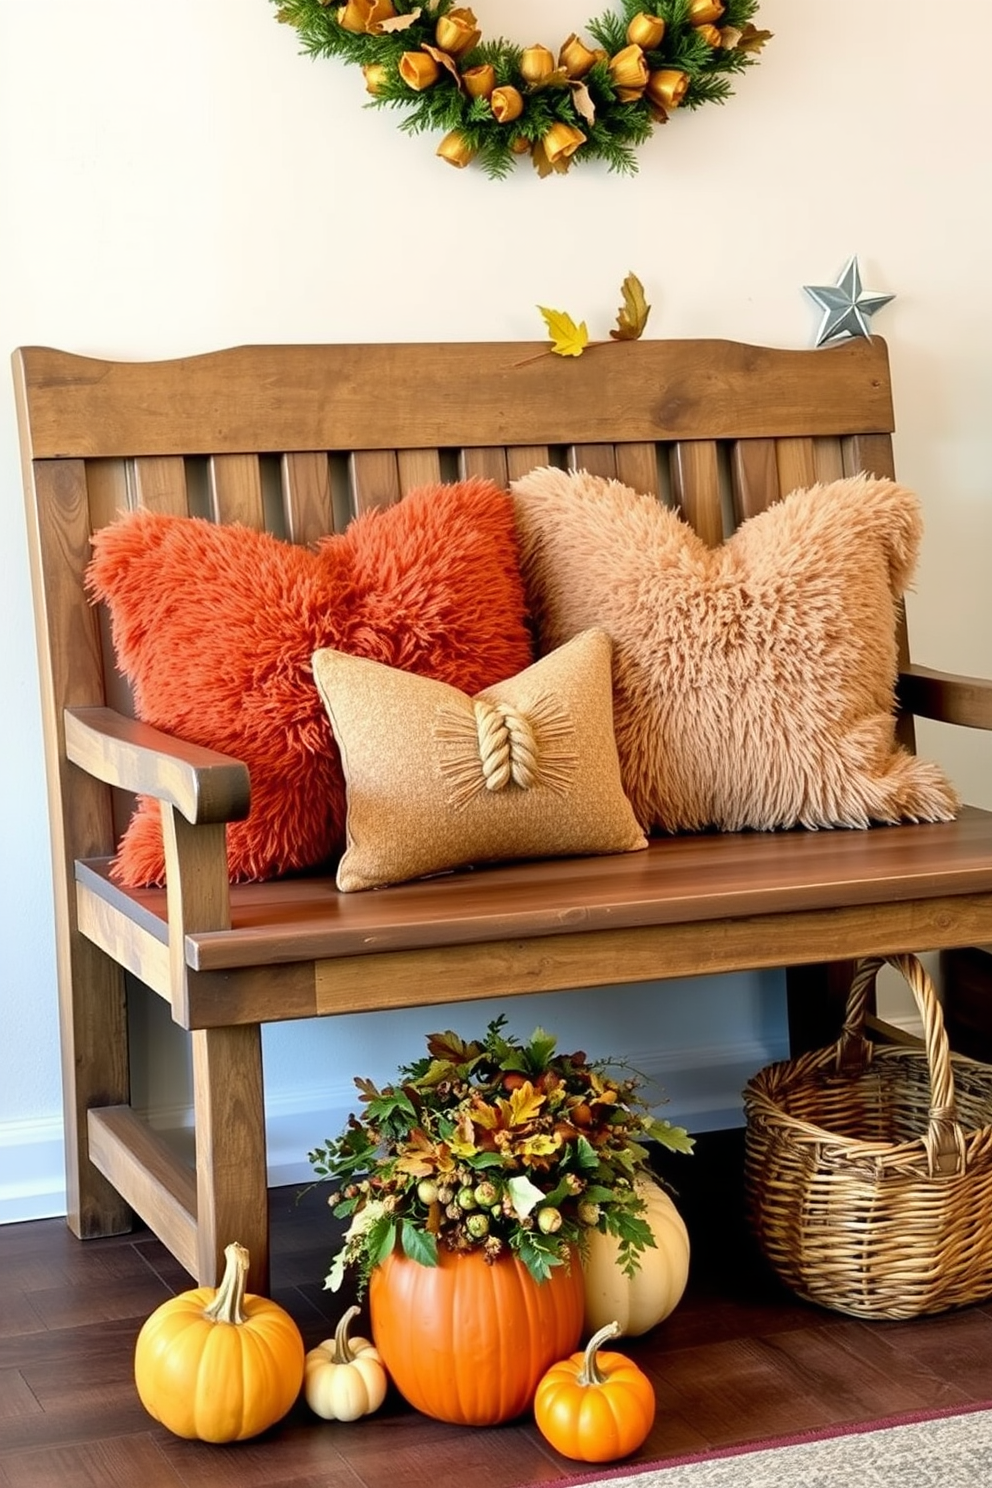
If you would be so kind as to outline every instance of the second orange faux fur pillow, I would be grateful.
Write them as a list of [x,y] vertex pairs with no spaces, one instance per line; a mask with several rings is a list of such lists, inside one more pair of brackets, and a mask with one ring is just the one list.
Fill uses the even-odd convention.
[[602,626],[614,640],[615,723],[624,787],[645,830],[866,826],[873,822],[949,820],[959,807],[955,792],[939,768],[897,746],[894,733],[897,609],[915,565],[922,529],[918,498],[894,482],[864,475],[793,493],[741,527],[724,545],[710,550],[675,512],[613,480],[545,467],[513,484],[526,587],[545,652],[590,626]]

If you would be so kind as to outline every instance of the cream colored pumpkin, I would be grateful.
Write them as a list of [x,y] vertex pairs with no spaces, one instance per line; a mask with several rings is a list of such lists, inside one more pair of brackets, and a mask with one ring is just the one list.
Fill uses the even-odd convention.
[[668,1316],[682,1297],[687,1282],[690,1250],[688,1234],[684,1223],[669,1195],[658,1185],[647,1180],[639,1180],[636,1189],[647,1205],[646,1220],[655,1239],[655,1247],[640,1251],[640,1265],[633,1277],[626,1276],[618,1263],[618,1240],[598,1231],[592,1232],[583,1265],[585,1294],[585,1329],[587,1334],[596,1332],[615,1318],[623,1335],[634,1336],[644,1333]]
[[304,1369],[304,1393],[310,1408],[323,1419],[347,1422],[375,1412],[382,1404],[387,1391],[388,1377],[378,1352],[371,1342],[363,1337],[348,1338],[348,1327],[360,1308],[352,1306],[342,1317],[332,1338],[307,1352]]

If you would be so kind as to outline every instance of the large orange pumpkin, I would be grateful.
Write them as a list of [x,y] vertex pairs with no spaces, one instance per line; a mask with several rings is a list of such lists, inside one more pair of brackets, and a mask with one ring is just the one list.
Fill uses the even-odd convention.
[[581,1334],[584,1303],[583,1275],[577,1259],[568,1267],[557,1266],[548,1280],[539,1283],[515,1256],[506,1255],[489,1264],[481,1251],[452,1252],[440,1249],[437,1266],[426,1266],[395,1253],[374,1269],[370,1280],[369,1301],[373,1339],[389,1374],[404,1398],[422,1413],[454,1424],[489,1425],[516,1417],[529,1408],[538,1382],[551,1363],[574,1350]]

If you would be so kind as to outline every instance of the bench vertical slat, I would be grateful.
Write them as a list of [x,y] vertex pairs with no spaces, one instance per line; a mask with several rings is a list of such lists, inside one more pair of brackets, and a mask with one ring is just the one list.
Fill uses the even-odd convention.
[[183,517],[189,514],[185,462],[183,457],[138,457],[130,465],[130,493],[129,505],[160,513]]
[[265,528],[260,465],[257,455],[224,455],[211,457],[208,464],[209,495],[211,510],[214,520],[223,523],[237,522],[259,530]]
[[615,447],[611,444],[576,444],[569,447],[567,454],[568,464],[571,468],[586,471],[593,475],[605,477],[611,479],[617,479],[617,460]]
[[535,468],[547,466],[550,462],[550,449],[546,446],[518,446],[507,448],[506,452],[508,480],[512,481],[522,478]]
[[764,510],[777,491],[778,478],[775,441],[771,439],[736,440],[731,448],[730,470],[731,474],[731,493],[734,518],[737,525]]
[[[845,472],[853,475],[863,470],[882,478],[895,479],[895,471],[891,436],[885,434],[848,436],[841,441]],[[910,663],[910,654],[905,610],[902,606],[897,624],[897,653],[899,669],[905,668]],[[898,739],[909,750],[915,749],[915,719],[911,713],[901,712],[898,721]]]
[[323,452],[300,452],[283,454],[280,465],[282,503],[287,536],[290,541],[302,544],[312,543],[334,531],[332,496],[328,455]]
[[683,517],[693,528],[702,541],[711,547],[719,546],[724,537],[718,454],[718,447],[713,440],[676,441],[671,450],[672,490],[673,498]]
[[390,450],[370,451],[354,451],[349,458],[349,483],[352,514],[357,515],[372,508],[389,506],[399,500],[402,493],[397,460],[395,452]]
[[769,500],[778,499],[797,489],[808,488],[817,482],[816,454],[812,438],[785,438],[776,441],[776,453],[778,474],[777,491]]
[[404,496],[418,487],[435,484],[441,481],[442,477],[439,451],[430,449],[422,450],[400,450],[397,455],[397,461],[401,491]]
[[507,451],[501,447],[464,448],[460,453],[458,462],[459,478],[464,479],[477,478],[492,480],[499,488],[505,488],[509,482]]
[[617,479],[635,491],[658,496],[662,495],[657,449],[653,443],[633,443],[616,445],[616,463]]
[[842,449],[839,439],[831,437],[817,437],[814,441],[814,463],[818,482],[826,484],[841,479],[845,474]]
[[[134,472],[121,460],[88,461],[86,474],[90,526],[95,531],[118,518],[123,511],[140,502],[141,485]],[[131,687],[117,667],[110,627],[109,611],[101,604],[95,610],[101,638],[104,699],[108,705],[129,716],[134,713]],[[113,801],[115,833],[119,835],[130,816],[132,800],[115,795]]]
[[895,479],[895,472],[891,437],[886,434],[873,435],[852,435],[841,440],[845,473],[851,476],[864,470],[881,478]]

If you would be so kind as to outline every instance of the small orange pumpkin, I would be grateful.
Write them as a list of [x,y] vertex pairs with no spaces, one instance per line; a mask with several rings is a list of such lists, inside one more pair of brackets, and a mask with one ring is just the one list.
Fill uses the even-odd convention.
[[582,1271],[577,1259],[554,1268],[549,1279],[537,1282],[516,1255],[504,1255],[489,1263],[481,1250],[454,1252],[441,1247],[437,1266],[428,1266],[393,1252],[372,1271],[368,1293],[373,1339],[391,1379],[407,1401],[422,1413],[453,1424],[490,1425],[513,1418],[529,1409],[536,1384],[551,1362],[576,1345],[581,1333],[584,1298]]
[[597,1330],[584,1350],[551,1366],[538,1383],[534,1401],[535,1420],[541,1433],[555,1449],[568,1458],[590,1462],[609,1462],[628,1455],[644,1443],[653,1423],[656,1407],[655,1395],[650,1380],[634,1362],[620,1353],[598,1353],[601,1344],[620,1333],[619,1325],[614,1321]]
[[247,1439],[259,1434],[284,1416],[298,1397],[303,1378],[305,1348],[297,1326],[285,1310],[267,1298],[244,1292],[250,1259],[246,1249],[235,1242],[225,1248],[225,1270],[219,1288],[200,1287],[180,1294],[160,1305],[144,1322],[136,1342],[134,1370],[138,1395],[148,1413],[178,1436],[218,1443]]

